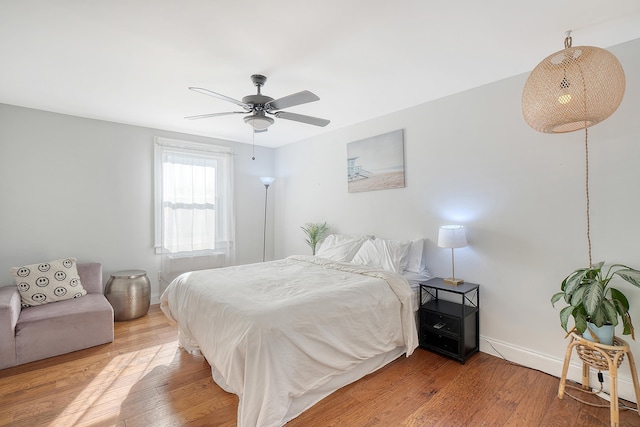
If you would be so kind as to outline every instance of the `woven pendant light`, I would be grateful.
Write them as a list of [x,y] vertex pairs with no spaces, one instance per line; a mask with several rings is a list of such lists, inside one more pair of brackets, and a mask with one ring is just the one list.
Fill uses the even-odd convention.
[[622,101],[626,83],[623,69],[616,57],[604,49],[588,46],[572,47],[571,31],[567,31],[564,43],[565,49],[550,55],[537,65],[528,78],[523,92],[522,103],[523,114],[526,122],[535,130],[546,133],[563,133],[584,129],[586,213],[586,234],[589,266],[593,266],[590,233],[589,161],[588,136],[588,128],[604,120],[614,113]]
[[564,133],[590,127],[608,118],[619,106],[623,98],[625,87],[625,76],[621,65],[615,56],[606,50],[589,46],[571,47],[572,39],[568,31],[565,40],[565,49],[548,56],[533,70],[526,82],[522,99],[523,114],[526,122],[537,131],[547,133]]

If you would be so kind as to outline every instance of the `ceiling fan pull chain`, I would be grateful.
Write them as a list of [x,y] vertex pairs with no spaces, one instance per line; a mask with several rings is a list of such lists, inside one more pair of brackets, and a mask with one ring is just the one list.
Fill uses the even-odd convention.
[[252,128],[252,160],[255,160],[255,132]]

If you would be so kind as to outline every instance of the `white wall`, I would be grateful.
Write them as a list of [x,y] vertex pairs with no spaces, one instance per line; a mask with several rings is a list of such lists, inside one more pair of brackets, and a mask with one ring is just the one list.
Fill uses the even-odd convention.
[[[312,221],[327,221],[333,233],[369,234],[392,239],[428,238],[426,261],[429,268],[437,276],[451,275],[450,252],[436,247],[438,227],[451,222],[466,225],[470,247],[456,250],[456,276],[481,284],[481,350],[492,353],[490,343],[509,359],[559,375],[567,343],[558,318],[559,308],[552,308],[549,298],[558,291],[561,280],[573,270],[588,264],[585,230],[585,187],[584,131],[560,135],[541,134],[528,127],[521,114],[521,96],[527,75],[521,75],[278,149],[276,153],[276,257],[309,252],[299,226]],[[622,262],[640,269],[639,171],[640,152],[640,39],[609,49],[620,59],[627,76],[626,96],[617,112],[603,123],[589,129],[591,180],[591,224],[594,261]],[[353,194],[347,193],[346,166],[346,143],[398,129],[405,129],[406,188]],[[640,329],[640,290],[626,284],[620,285],[633,303],[631,314]],[[624,397],[633,398],[626,363],[620,379]],[[632,342],[632,351],[640,358],[640,344]],[[576,367],[571,371],[574,378],[581,378]]]
[[264,206],[264,187],[257,177],[274,173],[274,149],[256,146],[256,160],[251,160],[251,145],[237,143],[64,115],[0,104],[0,196],[2,201],[0,224],[0,285],[14,283],[9,273],[9,267],[67,257],[76,257],[81,262],[102,262],[105,283],[111,272],[129,269],[145,269],[152,283],[152,299],[157,301],[159,291],[157,277],[161,259],[153,251],[153,146],[154,136],[232,146],[235,154],[234,168],[236,215],[236,264],[261,261]]

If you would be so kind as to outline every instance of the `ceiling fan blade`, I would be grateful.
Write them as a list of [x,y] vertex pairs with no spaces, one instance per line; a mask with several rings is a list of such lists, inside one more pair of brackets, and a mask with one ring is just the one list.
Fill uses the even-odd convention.
[[315,117],[293,113],[280,111],[273,114],[277,117],[288,120],[296,121],[317,126],[323,127],[329,124],[330,120]]
[[311,102],[317,101],[321,98],[309,91],[306,90],[296,93],[280,98],[274,100],[266,103],[265,107],[270,110],[278,110],[286,108]]
[[228,112],[214,113],[200,115],[190,116],[185,117],[185,119],[192,120],[196,119],[200,119],[214,117],[227,115],[238,114],[247,114],[247,112],[245,111],[236,111],[232,112]]
[[220,99],[233,103],[242,107],[249,112],[251,110],[251,106],[243,102],[212,91],[203,88],[195,87],[189,87],[189,89],[199,93],[214,97]]

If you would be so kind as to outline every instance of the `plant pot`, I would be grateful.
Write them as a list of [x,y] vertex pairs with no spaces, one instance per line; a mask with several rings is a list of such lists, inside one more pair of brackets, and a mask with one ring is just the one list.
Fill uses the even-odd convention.
[[[587,322],[587,329],[583,334],[583,338],[590,341],[598,342],[602,344],[609,345],[613,345],[614,335],[614,325],[605,324],[601,328],[592,323]],[[592,335],[592,333],[596,335],[597,341]]]

